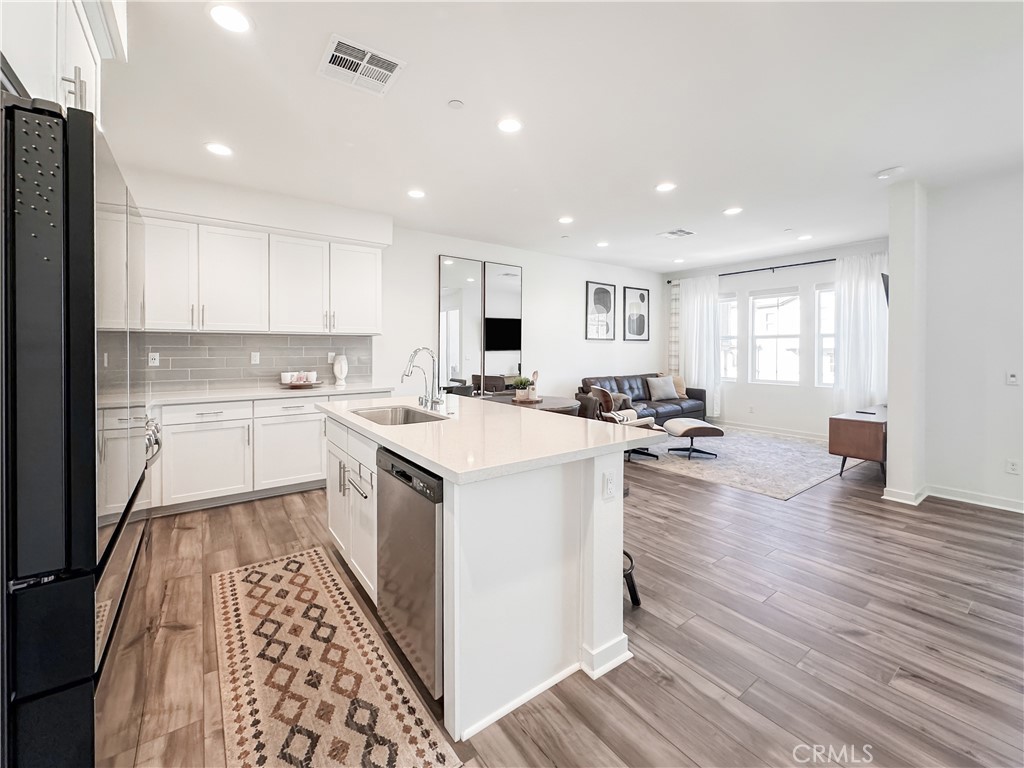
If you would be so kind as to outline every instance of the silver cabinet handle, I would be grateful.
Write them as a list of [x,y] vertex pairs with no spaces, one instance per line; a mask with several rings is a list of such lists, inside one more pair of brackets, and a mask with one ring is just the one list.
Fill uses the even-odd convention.
[[293,405],[291,406],[282,406],[281,409],[284,410],[302,409],[306,407],[305,405]]
[[328,330],[328,312],[326,309],[324,312],[323,325],[325,330]]
[[339,460],[339,491],[343,496],[347,496],[347,487],[345,483],[347,471],[347,468],[342,461]]
[[247,430],[247,445],[251,445],[251,424],[247,424],[246,426]]
[[201,307],[201,311],[200,328],[203,329],[205,328],[205,303]]
[[335,328],[336,324],[336,312],[332,310],[331,315],[331,320],[330,329],[332,330]]
[[204,412],[196,412],[195,416],[204,416],[219,415],[225,412],[221,410],[216,411]]
[[73,77],[62,76],[61,80],[66,83],[73,85],[73,89],[68,94],[75,97],[74,107],[78,109],[86,109],[86,83],[81,76],[82,72],[81,67],[75,66],[73,70]]
[[195,307],[194,303],[190,305],[190,328],[195,328]]
[[326,418],[322,419],[323,435],[325,437],[327,436],[326,425]]
[[348,482],[356,492],[358,492],[363,499],[368,499],[368,495],[353,481],[351,477],[349,477]]

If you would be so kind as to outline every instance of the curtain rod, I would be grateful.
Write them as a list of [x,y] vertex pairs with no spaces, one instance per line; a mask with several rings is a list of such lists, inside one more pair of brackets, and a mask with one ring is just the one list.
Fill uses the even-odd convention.
[[[783,269],[835,262],[836,258],[832,258],[791,264],[781,265],[745,270],[723,273],[719,273],[719,277],[730,276],[768,271],[773,272],[778,269]],[[670,280],[666,283],[671,284],[678,281]]]

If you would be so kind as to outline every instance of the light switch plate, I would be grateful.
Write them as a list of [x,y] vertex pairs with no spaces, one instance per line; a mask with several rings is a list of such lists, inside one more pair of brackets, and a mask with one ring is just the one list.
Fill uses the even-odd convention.
[[250,359],[252,365],[256,365],[260,363],[260,352],[256,351],[255,352],[251,352]]
[[158,367],[160,364],[160,356],[158,352],[152,352],[148,354],[148,365],[151,367]]
[[1009,372],[1006,372],[1006,377],[1005,381],[1006,385],[1011,386],[1019,386],[1019,380],[1017,374]]

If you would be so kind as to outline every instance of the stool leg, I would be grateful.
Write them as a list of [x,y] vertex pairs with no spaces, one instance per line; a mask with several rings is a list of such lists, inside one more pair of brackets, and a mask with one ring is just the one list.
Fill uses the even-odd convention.
[[847,462],[847,458],[848,457],[844,456],[842,458],[840,471],[839,476],[842,477],[844,472],[846,463]]
[[632,570],[624,575],[624,577],[632,605],[637,607],[641,605],[641,600],[636,585]]

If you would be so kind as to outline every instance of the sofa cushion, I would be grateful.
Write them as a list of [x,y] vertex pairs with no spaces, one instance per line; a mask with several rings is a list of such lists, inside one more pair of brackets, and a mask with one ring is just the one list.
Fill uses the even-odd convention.
[[663,401],[644,401],[641,403],[634,402],[634,409],[638,410],[642,410],[653,416],[659,421],[670,418],[676,418],[681,416],[683,412],[678,400],[667,400]]
[[581,389],[584,393],[590,393],[591,387],[596,386],[600,387],[614,393],[620,391],[617,384],[616,378],[611,376],[583,377]]
[[646,379],[649,378],[658,377],[658,373],[647,373],[638,375],[622,376],[616,377],[617,391],[630,395],[631,398],[635,404],[638,400],[645,401],[651,400]]
[[647,379],[648,391],[649,389],[651,401],[656,401],[675,400],[679,399],[672,377],[655,377]]
[[705,403],[701,400],[690,398],[689,398],[678,401],[682,411],[685,414],[698,412],[697,413],[704,411]]

